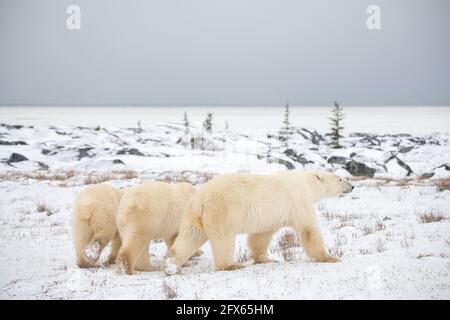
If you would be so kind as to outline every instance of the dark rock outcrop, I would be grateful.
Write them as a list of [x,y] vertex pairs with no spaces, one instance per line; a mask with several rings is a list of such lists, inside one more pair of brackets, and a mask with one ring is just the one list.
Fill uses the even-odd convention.
[[427,172],[429,173],[424,173],[419,177],[422,179],[428,179],[434,176],[436,174],[433,172]]
[[414,146],[405,146],[407,147],[403,147],[399,148],[398,152],[401,153],[406,153],[410,152],[413,148],[414,150]]
[[18,162],[30,160],[28,158],[20,154],[16,153],[12,153],[7,161],[8,164]]
[[337,156],[333,156],[329,158],[328,157],[327,162],[331,164],[336,164],[345,165],[347,163],[348,159],[345,157]]
[[410,176],[413,172],[411,168],[403,161],[397,157],[397,154],[392,154],[386,161],[385,159],[385,164],[392,160],[396,160],[398,165],[405,169],[407,171],[406,176]]
[[362,176],[373,177],[376,171],[376,170],[370,167],[369,167],[363,163],[355,161],[356,160],[351,160],[344,165],[344,167],[348,172],[354,176]]
[[6,141],[0,140],[0,145],[26,145],[28,144],[24,141]]
[[48,170],[49,168],[50,167],[46,164],[42,162],[38,161],[37,162],[38,166],[39,164],[39,169],[42,170]]
[[299,163],[303,165],[305,165],[309,163],[315,163],[312,161],[308,160],[302,156],[304,155],[302,154],[297,154],[297,152],[295,150],[291,149],[286,149],[284,152],[284,154],[292,160]]
[[122,160],[118,159],[114,159],[113,162],[115,164],[120,164],[125,165],[125,164]]
[[265,157],[261,155],[258,155],[257,158],[260,159],[260,160],[265,158],[267,163],[274,164],[272,163],[276,163],[284,165],[288,170],[292,170],[295,169],[295,165],[289,161],[287,160],[282,159],[273,157]]
[[78,151],[78,160],[82,160],[80,159],[87,157],[91,157],[91,155],[89,153],[90,150],[95,149],[92,147],[86,147],[84,148],[79,148]]
[[133,148],[123,148],[117,152],[117,155],[133,155],[140,156],[144,156],[146,155],[138,150],[139,149]]

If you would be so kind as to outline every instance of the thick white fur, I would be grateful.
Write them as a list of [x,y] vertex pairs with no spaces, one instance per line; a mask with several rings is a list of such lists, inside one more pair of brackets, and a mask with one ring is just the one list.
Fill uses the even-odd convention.
[[194,193],[195,189],[191,184],[185,183],[171,184],[160,182],[148,182],[132,188],[122,197],[118,212],[117,223],[122,241],[122,245],[117,258],[117,262],[120,268],[128,274],[132,274],[136,271],[154,271],[158,269],[149,263],[149,244],[151,240],[164,239],[168,246],[172,244],[179,229],[182,214],[188,201]]
[[120,236],[117,231],[116,222],[117,211],[121,197],[125,189],[119,189],[106,184],[95,184],[87,187],[80,192],[76,199],[73,212],[73,237],[74,241],[77,265],[84,268],[96,266],[97,261],[104,247],[112,240],[112,247],[107,262],[114,263],[121,244]]
[[170,274],[175,263],[177,267],[175,271],[180,272],[180,266],[202,245],[209,239],[215,260],[215,270],[233,270],[242,266],[234,262],[234,253],[235,235],[243,233],[249,233],[248,242],[252,257],[257,264],[271,261],[267,257],[267,249],[273,234],[281,227],[291,227],[296,230],[308,255],[318,261],[325,262],[335,262],[339,259],[330,256],[325,248],[313,205],[321,199],[340,195],[345,192],[350,192],[353,187],[350,183],[333,174],[320,171],[311,171],[301,172],[289,171],[270,175],[240,174],[228,174],[216,177],[203,185],[192,198],[183,216],[179,233],[170,251],[171,256],[166,261],[166,273]]

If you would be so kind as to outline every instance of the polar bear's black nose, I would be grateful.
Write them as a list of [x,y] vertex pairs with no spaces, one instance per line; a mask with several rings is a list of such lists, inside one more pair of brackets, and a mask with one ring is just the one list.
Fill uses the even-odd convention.
[[351,190],[355,189],[354,188],[354,186],[352,184]]

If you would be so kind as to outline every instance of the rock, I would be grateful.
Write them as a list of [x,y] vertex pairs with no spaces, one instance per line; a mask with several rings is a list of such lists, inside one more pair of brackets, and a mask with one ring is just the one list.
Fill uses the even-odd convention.
[[312,131],[311,131],[307,129],[303,128],[301,129],[309,134],[310,134],[311,138],[310,139],[313,144],[318,145],[320,141],[325,141],[324,137],[317,132],[316,130]]
[[333,156],[329,158],[328,158],[327,162],[331,164],[337,164],[344,165],[346,164],[348,159],[344,157],[338,156]]
[[427,172],[429,173],[425,173],[420,176],[421,179],[428,179],[434,176],[436,174],[433,172]]
[[286,160],[277,158],[269,157],[271,158],[267,158],[267,163],[278,163],[283,165],[289,170],[291,170],[295,169],[295,165],[290,162]]
[[304,155],[302,154],[297,154],[295,150],[291,149],[286,149],[284,152],[284,154],[290,158],[290,159],[299,163],[303,165],[310,163],[315,163],[312,161],[308,160],[302,156]]
[[290,162],[286,160],[282,159],[278,159],[278,163],[279,163],[285,166],[288,170],[292,170],[295,169],[295,166]]
[[406,170],[407,170],[407,172],[406,176],[410,176],[413,172],[411,168],[405,163],[400,159],[396,157],[397,161],[398,164]]
[[447,171],[450,171],[450,165],[448,164],[445,164],[441,165],[433,169],[443,168]]
[[362,176],[373,177],[376,171],[375,169],[369,167],[363,163],[358,162],[353,160],[351,160],[344,165],[344,167],[348,172],[354,176]]
[[92,147],[84,147],[86,148],[82,148],[78,149],[79,154],[78,155],[78,160],[82,160],[80,159],[87,157],[91,157],[91,155],[89,155],[88,151],[92,150],[94,148]]
[[118,159],[114,159],[113,162],[115,164],[120,164],[125,165],[125,164],[122,160]]
[[351,158],[355,157],[357,154],[356,152],[352,152],[349,156]]
[[357,132],[353,132],[349,134],[349,137],[365,137],[369,134],[365,133]]
[[417,137],[413,137],[415,138],[409,138],[408,140],[414,143],[419,145],[423,145],[426,144],[426,140],[423,138]]
[[411,168],[403,161],[397,157],[397,155],[393,153],[386,161],[385,159],[385,164],[394,159],[397,161],[398,165],[405,169],[407,172],[406,176],[410,176],[413,172]]
[[414,146],[408,146],[406,147],[402,147],[397,151],[400,153],[407,153],[411,151],[413,148],[414,150]]
[[309,164],[313,164],[314,162],[310,160],[308,160],[300,155],[298,156],[296,161],[303,165]]
[[40,169],[43,170],[48,170],[49,168],[50,167],[46,164],[42,162],[38,161],[37,162],[38,164]]
[[291,149],[286,149],[284,152],[285,155],[292,159],[296,159],[297,157],[297,152],[295,150]]
[[8,164],[18,162],[30,160],[28,158],[20,154],[16,153],[12,153],[7,161]]
[[55,131],[56,133],[60,135],[72,135],[72,133],[71,132],[67,132],[56,130]]
[[3,124],[2,122],[1,126],[3,126],[7,128],[8,130],[13,129],[20,129],[24,127],[23,125],[13,125]]
[[42,149],[41,153],[45,155],[49,154],[51,151],[52,150],[46,149]]
[[0,140],[0,145],[26,145],[28,144],[24,141],[6,141]]
[[381,145],[381,141],[375,137],[368,136],[366,137],[361,139],[360,142],[364,142],[369,144],[369,146],[379,146]]
[[381,142],[376,135],[367,133],[361,133],[355,132],[348,135],[351,137],[357,137],[361,138],[359,142],[366,143],[371,146],[378,146],[382,143]]
[[133,155],[140,156],[144,156],[146,155],[138,150],[139,149],[133,148],[123,148],[117,152],[117,155]]

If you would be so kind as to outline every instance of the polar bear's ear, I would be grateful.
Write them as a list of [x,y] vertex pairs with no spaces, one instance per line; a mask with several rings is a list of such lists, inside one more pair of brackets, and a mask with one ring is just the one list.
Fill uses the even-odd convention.
[[315,177],[320,181],[318,182],[323,183],[323,179],[319,174],[315,174]]

